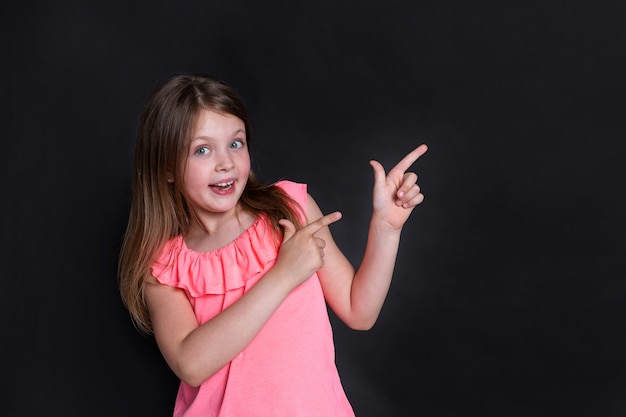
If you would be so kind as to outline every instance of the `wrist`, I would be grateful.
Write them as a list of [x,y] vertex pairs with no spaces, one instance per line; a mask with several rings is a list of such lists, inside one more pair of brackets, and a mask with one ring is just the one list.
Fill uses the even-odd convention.
[[299,284],[295,278],[294,280],[293,272],[290,271],[289,268],[283,267],[283,265],[277,262],[265,275],[262,280],[270,284],[275,288],[286,296],[298,286]]
[[370,223],[370,231],[374,232],[378,235],[387,236],[394,238],[400,236],[402,229],[402,225],[398,226],[393,225],[380,216],[379,216],[374,213],[371,218]]

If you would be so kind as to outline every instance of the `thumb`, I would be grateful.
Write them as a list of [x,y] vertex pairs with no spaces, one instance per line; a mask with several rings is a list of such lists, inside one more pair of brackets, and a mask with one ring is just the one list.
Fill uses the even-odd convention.
[[287,241],[288,240],[295,234],[296,230],[295,226],[292,222],[287,219],[282,219],[278,222],[283,228],[283,242]]
[[379,162],[375,160],[372,160],[369,162],[372,167],[374,171],[374,178],[375,184],[377,184],[384,183],[386,176],[386,174],[384,168]]

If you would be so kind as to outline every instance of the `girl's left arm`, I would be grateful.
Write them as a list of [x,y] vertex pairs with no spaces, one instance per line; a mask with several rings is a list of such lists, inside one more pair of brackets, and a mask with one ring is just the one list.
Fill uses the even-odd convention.
[[[427,150],[426,145],[421,145],[407,155],[393,168],[386,174],[381,164],[376,161],[370,161],[374,174],[373,209],[365,252],[360,267],[356,271],[335,243],[327,226],[315,234],[326,242],[324,249],[324,264],[318,273],[327,303],[342,321],[352,329],[369,330],[376,322],[389,288],[395,264],[402,228],[414,208],[423,201],[424,197],[417,183],[417,175],[406,170]],[[307,218],[308,222],[321,217],[322,213],[315,201],[309,196],[307,204]]]

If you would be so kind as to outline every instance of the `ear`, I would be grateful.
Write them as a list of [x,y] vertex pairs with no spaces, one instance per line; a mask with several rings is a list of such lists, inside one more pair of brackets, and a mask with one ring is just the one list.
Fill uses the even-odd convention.
[[167,178],[167,182],[169,183],[173,183],[174,181],[174,176],[170,170],[167,170],[166,172]]

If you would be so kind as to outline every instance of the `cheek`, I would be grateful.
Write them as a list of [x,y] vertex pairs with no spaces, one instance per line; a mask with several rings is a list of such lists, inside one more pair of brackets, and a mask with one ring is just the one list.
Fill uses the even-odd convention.
[[250,157],[248,153],[246,153],[239,158],[238,165],[239,168],[242,173],[249,173],[249,172],[251,168],[251,162]]
[[184,175],[183,186],[186,193],[190,193],[191,192],[200,185],[206,183],[206,178],[203,174],[203,170],[199,169],[192,164],[188,164]]

